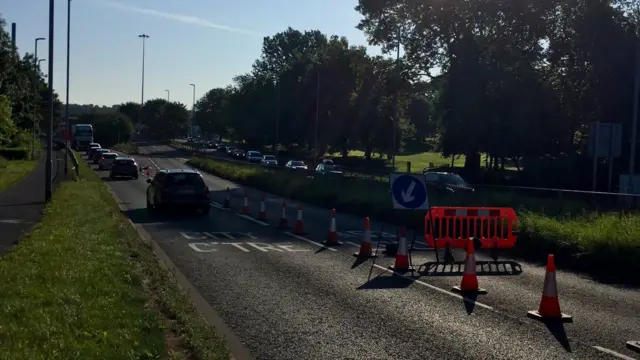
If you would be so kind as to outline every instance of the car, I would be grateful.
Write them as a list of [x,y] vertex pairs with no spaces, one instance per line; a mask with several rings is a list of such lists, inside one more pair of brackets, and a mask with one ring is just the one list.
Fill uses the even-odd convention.
[[101,148],[100,144],[92,143],[86,152],[87,158],[90,159],[93,157],[93,153],[98,149],[102,149]]
[[460,176],[458,174],[445,172],[436,172],[424,171],[425,182],[428,187],[435,188],[436,191],[440,193],[466,193],[475,192],[475,189],[470,185]]
[[233,156],[233,152],[237,149],[235,147],[231,146],[227,146],[226,149],[227,154],[231,156]]
[[138,179],[139,175],[139,168],[137,163],[133,158],[125,157],[116,157],[114,160],[110,170],[110,178],[115,179],[119,177],[130,177],[134,179]]
[[322,163],[317,165],[316,170],[315,168],[316,173],[323,175],[340,176],[344,175],[342,171],[338,165],[329,164],[324,162]]
[[241,159],[245,158],[245,154],[244,150],[240,149],[236,149],[232,152],[232,156],[235,158]]
[[171,169],[167,170],[160,170],[153,179],[147,179],[148,187],[146,193],[146,198],[147,210],[152,213],[158,210],[185,208],[190,208],[195,210],[199,210],[200,214],[204,215],[208,214],[211,208],[209,194],[209,190],[204,181],[201,174],[197,171],[192,169]]
[[266,166],[277,166],[278,164],[277,158],[273,155],[264,155],[262,158],[261,163]]
[[286,163],[285,167],[290,169],[297,170],[308,170],[308,166],[302,161],[296,160],[291,160]]
[[227,147],[223,144],[218,144],[217,147],[217,151],[220,152],[225,152],[227,151]]
[[93,155],[91,159],[93,163],[94,164],[98,164],[100,159],[104,153],[109,153],[113,151],[110,151],[112,150],[100,148],[102,149],[96,149],[93,153]]
[[259,163],[262,161],[262,155],[260,152],[256,151],[248,151],[246,154],[246,159],[248,162]]
[[99,170],[110,170],[112,166],[113,162],[118,156],[116,153],[112,153],[108,152],[110,153],[103,153],[99,161],[99,167],[98,165]]

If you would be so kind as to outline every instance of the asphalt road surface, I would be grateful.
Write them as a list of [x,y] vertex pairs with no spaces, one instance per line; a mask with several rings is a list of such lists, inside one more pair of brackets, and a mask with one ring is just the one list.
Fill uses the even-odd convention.
[[[573,316],[574,323],[562,325],[546,325],[526,317],[526,311],[538,309],[545,272],[543,267],[506,261],[506,266],[478,269],[480,285],[489,292],[475,299],[463,298],[448,291],[460,281],[462,269],[430,268],[413,277],[395,275],[387,269],[394,258],[383,256],[359,264],[352,255],[361,241],[363,219],[345,214],[337,214],[337,226],[343,246],[328,248],[320,245],[327,238],[330,210],[304,205],[305,236],[297,237],[276,228],[282,205],[282,198],[266,194],[267,223],[239,214],[244,190],[229,182],[204,173],[214,206],[207,217],[157,215],[150,218],[145,209],[146,179],[110,181],[106,173],[101,173],[121,201],[132,221],[141,224],[181,270],[242,342],[255,359],[422,359],[431,357],[446,359],[635,359],[639,355],[625,348],[626,341],[640,339],[640,291],[601,284],[564,271],[556,273],[562,311]],[[142,156],[135,156],[141,165],[150,167],[152,176],[158,168],[186,168],[179,151],[167,146],[141,147]],[[414,266],[435,261],[435,253],[420,241],[411,255]],[[257,215],[261,193],[247,188],[251,215]],[[395,242],[396,228],[384,226],[380,242]],[[288,201],[287,215],[291,225],[295,219],[297,203]],[[231,189],[232,209],[221,208],[227,187]],[[375,246],[383,224],[371,223]],[[460,252],[455,255],[461,260],[465,255]],[[478,254],[478,261],[487,259]]]

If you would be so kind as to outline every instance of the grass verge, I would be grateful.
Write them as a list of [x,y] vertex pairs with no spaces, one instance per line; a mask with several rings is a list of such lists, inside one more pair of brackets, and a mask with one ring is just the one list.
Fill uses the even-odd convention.
[[0,158],[0,192],[1,192],[15,184],[21,180],[35,168],[38,162],[37,160],[7,160],[1,157]]
[[138,146],[136,144],[130,143],[120,143],[122,144],[117,144],[112,147],[115,150],[124,153],[132,155],[138,154],[139,150]]
[[[506,206],[518,209],[520,232],[516,246],[510,254],[535,262],[544,263],[548,253],[555,253],[558,266],[588,273],[601,280],[640,285],[640,279],[636,275],[640,270],[640,216],[636,214],[599,214],[582,212],[580,216],[549,216],[539,212],[531,211],[531,204],[514,202],[508,194],[494,195],[488,193],[486,197],[474,197],[471,204],[468,198],[451,196],[442,197],[430,196],[430,204],[444,206]],[[418,229],[422,229],[424,213],[407,213],[395,216],[392,207],[388,184],[350,179],[298,176],[293,173],[273,170],[265,168],[198,157],[190,159],[188,164],[213,174],[247,186],[301,201],[394,223],[400,223]]]
[[106,186],[86,164],[80,161],[82,180],[63,182],[48,205],[42,222],[0,261],[0,358],[16,360],[63,359],[229,359],[229,354],[223,341],[192,306],[188,296],[177,287],[169,273],[158,261],[150,248],[141,241],[136,231],[128,224]]

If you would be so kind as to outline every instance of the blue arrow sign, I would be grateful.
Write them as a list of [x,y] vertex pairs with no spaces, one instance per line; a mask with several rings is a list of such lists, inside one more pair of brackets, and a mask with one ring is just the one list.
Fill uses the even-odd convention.
[[426,186],[423,175],[399,174],[391,174],[390,178],[392,197],[395,209],[426,210],[429,208]]

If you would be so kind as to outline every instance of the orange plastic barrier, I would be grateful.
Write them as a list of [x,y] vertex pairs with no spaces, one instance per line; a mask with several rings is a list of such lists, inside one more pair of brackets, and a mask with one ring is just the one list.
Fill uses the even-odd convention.
[[451,248],[467,249],[469,238],[478,238],[482,244],[481,248],[512,248],[515,244],[517,238],[518,218],[513,208],[461,207],[432,207],[425,217],[424,230],[426,243],[431,247],[445,248],[448,243]]

